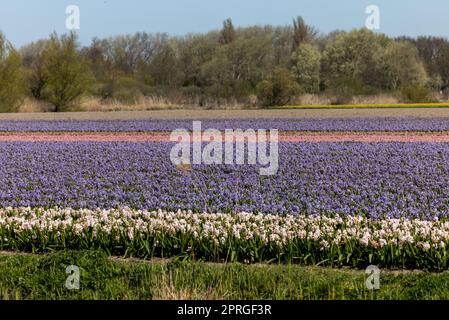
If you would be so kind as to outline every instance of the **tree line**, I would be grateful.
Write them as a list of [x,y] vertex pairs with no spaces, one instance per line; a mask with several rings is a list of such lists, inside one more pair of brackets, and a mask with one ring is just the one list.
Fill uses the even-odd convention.
[[403,101],[429,101],[432,92],[444,92],[449,86],[449,42],[446,38],[426,36],[415,38],[405,37],[393,38],[364,29],[357,29],[350,31],[335,31],[324,35],[297,16],[290,26],[256,26],[235,28],[230,18],[224,21],[222,29],[202,34],[188,34],[184,36],[172,36],[162,33],[139,33],[102,39],[94,38],[89,46],[80,46],[74,33],[59,36],[55,33],[48,38],[27,45],[17,49],[0,33],[0,112],[15,112],[26,96],[51,103],[55,111],[68,110],[76,106],[82,96],[94,96],[106,101],[118,101],[124,104],[132,104],[143,96],[165,97],[174,104],[207,106],[233,103],[272,106],[293,103],[303,94],[316,94],[333,96],[333,103],[346,103],[355,96],[385,93],[399,94]]

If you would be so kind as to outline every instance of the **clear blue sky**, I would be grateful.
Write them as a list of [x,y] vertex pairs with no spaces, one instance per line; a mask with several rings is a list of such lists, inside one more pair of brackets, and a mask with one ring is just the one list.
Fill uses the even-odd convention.
[[81,22],[80,39],[83,44],[89,44],[94,36],[103,37],[113,35],[134,33],[138,31],[157,32],[166,32],[173,35],[180,35],[192,32],[202,32],[220,28],[223,20],[228,17],[232,18],[235,25],[242,26],[258,24],[286,25],[291,23],[293,16],[302,15],[307,22],[326,32],[336,29],[346,30],[364,26],[366,17],[365,8],[369,5],[378,5],[381,11],[381,32],[391,35],[408,35],[413,36],[425,34],[449,37],[449,0],[275,0],[126,0],[0,0],[0,30],[17,46],[48,36],[52,32],[65,33],[66,5],[79,5],[81,13]]

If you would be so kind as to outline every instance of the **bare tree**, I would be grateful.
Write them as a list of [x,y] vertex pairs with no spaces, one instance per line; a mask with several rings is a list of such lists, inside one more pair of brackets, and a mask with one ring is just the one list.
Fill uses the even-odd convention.
[[235,28],[234,27],[231,18],[227,18],[223,23],[223,28],[221,32],[220,39],[220,43],[223,44],[229,44],[231,43],[235,40],[236,36]]
[[301,16],[299,16],[295,19],[293,19],[293,46],[292,51],[296,51],[301,44],[305,43],[309,43],[317,36],[318,32],[318,30],[313,27],[306,24],[304,20]]

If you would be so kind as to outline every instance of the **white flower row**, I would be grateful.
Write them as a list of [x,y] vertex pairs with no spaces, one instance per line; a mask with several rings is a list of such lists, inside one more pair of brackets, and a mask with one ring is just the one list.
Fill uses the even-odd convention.
[[245,213],[233,214],[196,214],[189,211],[168,212],[164,211],[144,211],[125,208],[108,210],[21,208],[0,208],[0,230],[18,235],[34,232],[59,235],[69,232],[76,236],[82,237],[90,232],[95,237],[100,234],[110,236],[117,240],[123,239],[132,240],[138,237],[165,235],[172,236],[183,234],[188,235],[199,241],[213,241],[216,245],[225,244],[228,240],[259,241],[266,245],[272,244],[283,246],[296,241],[310,241],[319,245],[322,251],[334,245],[339,246],[354,242],[363,247],[380,248],[390,245],[401,247],[413,245],[423,250],[443,248],[449,243],[449,222],[436,219],[432,221],[401,219],[372,220],[359,216],[282,216]]

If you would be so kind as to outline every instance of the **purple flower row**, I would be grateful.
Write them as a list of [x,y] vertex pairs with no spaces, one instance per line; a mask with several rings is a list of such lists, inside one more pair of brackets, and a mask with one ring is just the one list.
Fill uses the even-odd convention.
[[273,176],[260,176],[257,166],[243,165],[194,166],[192,170],[178,170],[169,159],[171,143],[96,143],[92,142],[76,143],[44,142],[36,143],[14,142],[1,142],[0,147],[0,207],[41,206],[83,208],[109,208],[127,206],[138,209],[188,210],[216,212],[257,212],[281,214],[365,214],[372,218],[395,217],[417,217],[429,220],[435,216],[449,216],[449,144],[427,143],[281,143],[279,149],[279,172]]
[[[449,131],[449,118],[368,118],[354,118],[352,119],[242,119],[202,120],[203,129],[212,128],[223,130],[228,128],[233,129],[241,128],[242,129],[276,129],[288,131]],[[56,131],[75,132],[84,132],[88,131],[97,132],[137,132],[160,131],[170,131],[181,128],[192,129],[192,120],[131,120],[109,121],[0,121],[0,132],[52,132]]]

